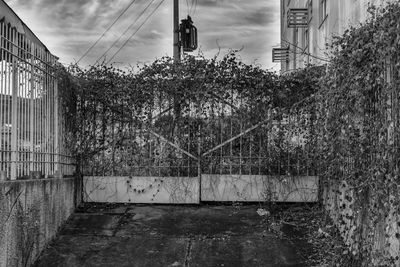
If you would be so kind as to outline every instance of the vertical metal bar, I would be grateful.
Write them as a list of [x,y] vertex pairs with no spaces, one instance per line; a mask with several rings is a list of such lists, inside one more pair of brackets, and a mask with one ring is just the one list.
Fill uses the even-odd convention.
[[33,133],[34,158],[34,171],[38,171],[39,166],[38,162],[39,158],[38,149],[38,128],[39,130],[38,123],[38,107],[39,95],[38,91],[40,87],[38,86],[40,86],[38,82],[38,71],[36,65],[37,60],[36,58],[37,52],[36,54],[37,49],[36,44],[32,42],[33,51],[32,53],[34,65],[33,66],[33,74],[34,72],[33,81],[34,85],[33,90],[33,106],[34,108],[33,113],[34,118],[33,122],[34,126]]
[[49,56],[49,76],[49,98],[48,96],[49,107],[48,111],[49,117],[49,135],[51,142],[50,140],[49,154],[50,174],[54,176],[55,163],[54,160],[54,145],[55,141],[54,130],[54,80],[52,76],[50,76],[52,72],[52,70],[50,66],[52,66],[51,57],[50,53]]
[[[233,117],[233,108],[232,110],[233,102],[233,89],[231,89],[231,97],[230,114],[230,140],[233,136],[233,127],[232,123]],[[230,173],[232,176],[232,172],[233,156],[233,142],[230,142]]]
[[17,179],[17,152],[18,148],[17,144],[18,126],[18,72],[18,63],[16,55],[17,53],[15,43],[16,37],[15,30],[13,28],[11,32],[13,38],[12,47],[12,105],[12,112],[11,117],[12,115],[11,122],[12,120],[11,126],[12,124],[11,133],[11,179],[13,180]]
[[[44,63],[43,65],[43,69],[46,71],[43,73],[44,79],[44,115],[44,144],[44,174],[43,174],[47,179],[48,173],[48,148],[49,144],[48,135],[48,112],[47,114],[48,106],[48,100],[47,102],[48,96],[48,76],[45,72],[49,69],[47,67]],[[47,64],[47,54],[44,50],[42,56],[45,64],[46,62]]]
[[[242,150],[242,138],[244,137],[240,136],[239,141],[239,174],[242,175],[242,163],[243,159]],[[242,121],[241,117],[240,119],[240,132],[242,132],[243,128]]]
[[247,174],[251,175],[253,174],[252,170],[253,165],[252,150],[252,144],[254,141],[253,134],[254,133],[250,132],[249,137],[249,143],[248,141],[249,147],[249,173]]
[[23,169],[23,155],[22,146],[23,138],[22,140],[23,126],[22,122],[23,110],[23,96],[21,95],[23,87],[23,79],[22,75],[23,69],[23,64],[22,60],[18,59],[18,56],[20,52],[20,35],[17,31],[16,34],[16,42],[17,48],[16,46],[17,56],[17,81],[18,79],[17,88],[17,111],[18,109],[17,118],[17,177],[21,177]]
[[30,93],[30,154],[30,162],[31,162],[30,166],[30,170],[34,172],[34,153],[35,153],[34,149],[35,145],[34,138],[34,117],[35,119],[34,107],[35,77],[35,60],[33,55],[34,53],[34,46],[33,42],[29,42],[31,43],[30,51],[31,55],[31,66],[30,70],[31,70]]
[[55,116],[54,111],[54,93],[55,87],[54,78],[50,75],[52,72],[51,66],[52,66],[51,58],[51,54],[48,54],[48,62],[49,66],[48,70],[49,74],[48,73],[49,87],[48,105],[49,123],[49,140],[50,138],[49,145],[49,168],[50,166],[49,174],[55,177],[55,174],[54,169],[55,171],[54,150],[55,139],[54,132],[55,134],[54,127]]
[[[187,117],[188,118],[187,121],[188,132],[187,144],[187,151],[190,152],[191,136],[191,103],[189,99],[189,109]],[[191,176],[190,175],[190,163],[191,159],[187,155],[183,155],[187,157],[187,177]],[[198,154],[197,156],[199,156]]]
[[51,66],[53,66],[52,61],[52,57],[50,53],[49,55],[49,85],[49,92],[50,92],[48,100],[49,102],[49,111],[48,109],[49,117],[49,132],[50,140],[49,155],[50,169],[50,173],[54,178],[55,173],[54,172],[55,168],[54,153],[54,147],[55,139],[54,132],[55,134],[54,127],[55,116],[54,111],[54,95],[55,85],[54,78],[50,74],[54,74]]
[[[163,153],[163,152],[160,148],[159,154],[158,165],[157,163],[158,167],[158,176],[161,177],[161,160]],[[161,90],[160,92],[159,103],[159,107],[160,113],[159,113],[160,115],[163,109],[163,106],[162,105],[164,100]],[[159,147],[162,148],[161,144]]]
[[11,148],[11,143],[12,121],[11,117],[12,111],[12,70],[13,72],[12,65],[12,41],[11,43],[12,37],[11,28],[7,26],[5,26],[6,33],[7,37],[7,50],[8,48],[7,57],[8,62],[7,69],[7,86],[6,95],[9,96],[6,104],[7,108],[7,114],[6,118],[8,126],[7,127],[7,141],[6,139],[7,147],[7,156],[8,162],[7,171],[7,175],[11,180],[11,153],[12,155]]
[[[242,165],[243,157],[242,152],[243,146],[242,148],[243,142],[242,136],[240,136],[239,141],[239,175],[242,175]],[[240,115],[238,114],[240,122],[240,133],[244,132],[243,131],[243,122],[242,115]],[[241,108],[243,106],[242,102],[243,100],[241,96],[240,99],[240,104]]]
[[43,72],[43,119],[42,117],[43,123],[43,171],[42,175],[46,176],[48,175],[47,164],[47,150],[48,144],[47,133],[47,97],[48,93],[47,82],[47,76],[46,72],[47,70],[47,66],[45,65],[46,59],[46,52],[42,50],[42,59],[44,63],[43,63],[42,67],[44,71]]
[[198,159],[197,166],[198,172],[199,190],[199,203],[200,203],[202,198],[201,196],[202,188],[201,183],[202,185],[201,162],[202,164],[201,147],[201,126],[199,123],[198,128]]
[[[43,175],[45,171],[44,166],[44,161],[45,145],[44,140],[45,142],[44,133],[44,97],[45,89],[44,78],[44,74],[42,69],[40,72],[40,110],[40,114],[38,123],[40,126],[39,133],[40,133],[39,137],[40,147],[40,167],[41,175]],[[38,47],[38,54],[39,58],[41,61],[40,65],[43,70],[43,67],[43,56],[42,49]]]
[[[220,121],[220,143],[224,142],[223,141],[223,121],[224,115],[223,117],[224,104],[220,104],[222,105],[222,109],[220,118],[219,123]],[[223,171],[223,169],[222,171],[224,161],[223,154],[223,148],[221,145],[220,152],[220,175],[222,175]]]
[[287,135],[289,135],[286,137],[287,141],[287,166],[286,175],[290,174],[291,168],[290,163],[291,156],[290,158],[291,150],[291,143],[288,141],[291,140],[291,119],[290,104],[290,100],[289,103],[287,107],[288,113],[287,131]]
[[6,61],[5,58],[5,53],[3,47],[5,47],[5,40],[2,39],[5,38],[4,33],[4,23],[0,21],[0,55],[1,59],[0,64],[0,78],[1,76],[0,83],[0,180],[6,179],[5,165],[6,163],[5,155],[4,136],[4,132],[5,126],[4,128],[5,102],[6,96],[5,91],[6,75],[4,71],[4,65]]
[[7,109],[6,113],[7,129],[6,145],[7,153],[7,159],[8,163],[6,167],[7,169],[7,176],[11,179],[11,143],[11,131],[12,127],[11,123],[12,123],[11,117],[12,111],[12,62],[11,64],[12,58],[12,51],[11,32],[11,28],[7,26],[5,26],[7,44],[6,48],[8,49],[7,56],[8,63],[7,64],[7,75],[6,90],[6,94],[8,98],[5,105],[6,105]]
[[58,84],[57,80],[55,80],[54,87],[54,126],[54,135],[55,141],[54,139],[55,153],[55,172],[60,178],[63,175],[60,169],[60,153],[59,132],[59,99]]
[[40,122],[41,120],[41,115],[40,111],[41,107],[41,73],[40,69],[41,65],[39,59],[39,52],[38,50],[39,48],[36,44],[34,53],[37,66],[35,73],[35,85],[36,83],[35,91],[36,95],[35,100],[35,141],[36,147],[35,149],[37,153],[36,154],[36,171],[41,171],[41,149],[42,145],[40,140],[41,128]]
[[[51,164],[50,161],[50,151],[52,139],[51,140],[50,123],[50,97],[51,93],[50,82],[50,75],[48,74],[50,70],[48,66],[46,66],[45,69],[47,73],[45,73],[46,87],[46,110],[46,128],[45,132],[46,136],[46,160],[46,174],[45,172],[46,178],[50,175]],[[45,51],[45,59],[46,57],[45,63],[49,64],[49,53]]]
[[46,102],[45,99],[46,91],[45,74],[43,70],[46,66],[42,63],[45,61],[44,58],[44,50],[40,48],[40,58],[42,62],[41,65],[42,69],[41,74],[41,86],[42,90],[41,95],[41,148],[42,146],[41,153],[41,166],[42,170],[41,175],[42,176],[46,174],[46,166],[45,162],[46,150],[46,119],[45,106]]
[[[151,176],[150,172],[151,164],[151,138],[150,131],[147,131],[148,149],[148,153],[147,168],[147,176]],[[149,107],[148,120],[147,124],[148,129],[151,129],[151,118],[152,120],[151,112],[151,108]]]
[[[267,159],[268,164],[267,171],[270,176],[271,174],[271,165],[272,165],[270,148],[269,144],[270,140],[270,135],[272,136],[273,133],[271,129],[273,129],[273,124],[273,120],[271,124],[272,126],[272,127],[269,127],[267,131],[268,131],[268,133],[266,137],[266,144],[262,144],[263,147],[266,147],[266,154],[264,154]],[[268,109],[268,118],[270,118],[270,112]],[[264,143],[264,139],[262,138],[261,137],[261,142]]]
[[20,73],[21,77],[21,93],[20,91],[21,97],[21,142],[22,148],[21,146],[22,176],[26,176],[28,172],[27,159],[27,155],[26,146],[27,142],[26,135],[26,127],[27,117],[28,113],[26,107],[27,103],[27,98],[26,94],[27,88],[27,68],[25,56],[26,46],[25,37],[22,35],[20,35],[21,41],[20,39],[21,54],[20,52],[21,62],[21,69],[22,69]]
[[[258,160],[258,175],[261,175],[261,158],[263,155],[266,159],[265,155],[266,156],[264,151],[262,149],[262,131],[258,131],[259,143]],[[266,135],[267,137],[268,138],[269,131],[268,129]],[[261,154],[262,153],[264,154]]]
[[18,33],[18,39],[17,37],[18,45],[18,55],[21,57],[19,65],[19,69],[18,73],[19,79],[18,89],[18,93],[20,101],[19,110],[20,114],[19,115],[19,147],[19,162],[20,160],[19,168],[20,176],[25,175],[25,161],[24,156],[25,158],[24,144],[25,140],[24,139],[24,129],[25,131],[24,122],[25,111],[24,102],[24,97],[25,81],[24,72],[25,74],[23,57],[22,55],[23,51],[22,40],[23,36]]
[[[42,84],[42,71],[38,68],[37,73],[37,84],[38,88],[37,93],[38,94],[37,101],[37,142],[38,146],[37,163],[38,169],[36,170],[42,172],[42,155],[43,151],[42,132],[42,99],[43,95],[42,93],[43,89]],[[36,49],[35,54],[37,55],[38,63],[38,67],[40,67],[42,67],[40,54],[40,47],[37,46]]]
[[24,56],[23,54],[25,70],[24,73],[25,77],[24,82],[25,87],[24,94],[25,117],[24,122],[24,137],[25,143],[24,147],[25,159],[25,175],[29,176],[30,166],[30,133],[30,97],[29,93],[30,85],[30,65],[28,57],[29,49],[28,41],[29,41],[25,36],[24,39]]

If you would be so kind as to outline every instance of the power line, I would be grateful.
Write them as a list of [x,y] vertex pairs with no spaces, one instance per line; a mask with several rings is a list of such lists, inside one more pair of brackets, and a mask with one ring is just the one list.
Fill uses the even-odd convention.
[[[284,39],[281,40],[289,44],[290,45],[294,46],[296,48],[301,50],[302,54],[304,54],[319,60],[321,60],[329,63],[332,62],[327,59],[318,57],[310,53],[306,52],[305,51],[305,50],[298,46]],[[296,52],[295,50],[294,52]]]
[[116,23],[126,12],[135,2],[137,0],[132,0],[128,6],[124,9],[114,21],[103,33],[96,41],[96,42],[92,44],[85,53],[81,56],[77,62],[77,64],[94,48],[97,44],[105,35]]
[[189,12],[188,12],[190,16],[192,13],[192,12],[194,4],[194,0],[191,0],[190,9],[189,7]]
[[194,16],[195,15],[198,3],[198,1],[196,0],[192,0],[192,2],[190,10],[191,16]]
[[186,6],[188,15],[190,15],[189,2],[188,1],[190,0],[186,0]]
[[135,24],[143,15],[152,4],[155,0],[151,0],[151,1],[139,15],[134,21],[134,22],[130,24],[126,30],[122,33],[116,41],[114,41],[112,45],[96,60],[94,64],[95,65],[104,57],[105,57],[110,50],[118,43],[121,39]]
[[107,62],[106,64],[110,63],[113,58],[122,50],[131,39],[142,27],[148,20],[158,9],[163,3],[166,0],[162,0],[156,7],[147,17],[137,29],[125,42],[113,55]]
[[197,8],[198,4],[198,0],[193,0],[195,1],[195,5],[193,15],[193,17],[196,13]]

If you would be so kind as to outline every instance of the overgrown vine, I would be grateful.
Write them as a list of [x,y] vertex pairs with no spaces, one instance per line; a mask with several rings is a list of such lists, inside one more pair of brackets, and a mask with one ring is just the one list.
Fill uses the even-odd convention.
[[[356,258],[362,259],[362,264],[381,266],[390,266],[398,261],[397,252],[389,252],[388,233],[383,226],[388,217],[398,220],[399,191],[400,187],[399,172],[399,121],[400,19],[400,6],[397,1],[380,8],[369,6],[370,18],[363,24],[349,29],[340,37],[336,38],[331,47],[332,55],[331,63],[327,68],[327,72],[321,82],[321,88],[318,95],[320,130],[320,156],[323,169],[321,175],[326,182],[335,181],[346,182],[343,186],[349,189],[350,194],[346,196],[354,207],[339,207],[343,209],[353,209],[355,213],[344,219],[343,224],[347,220],[358,225],[349,239],[356,241],[352,251]],[[385,247],[377,248],[375,244],[380,238],[385,238]],[[385,233],[385,237],[377,236],[378,232]],[[351,232],[349,226],[344,230]]]

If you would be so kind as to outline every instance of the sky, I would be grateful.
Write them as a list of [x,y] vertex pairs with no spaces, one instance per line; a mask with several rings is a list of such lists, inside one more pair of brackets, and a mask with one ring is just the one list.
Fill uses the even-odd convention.
[[[242,49],[239,53],[242,61],[247,64],[256,64],[265,69],[279,70],[279,64],[272,63],[271,48],[279,46],[280,36],[280,0],[180,0],[180,19],[184,19],[189,14],[198,30],[199,48],[206,57],[214,57],[220,49],[220,55],[226,54],[230,49]],[[49,49],[54,54],[60,58],[60,62],[67,64],[77,62],[87,50],[103,33],[133,0],[4,0],[11,7]],[[150,63],[156,59],[166,55],[172,56],[172,20],[173,0],[165,0],[138,32],[138,27],[162,0],[136,0],[127,11],[99,42],[79,63],[84,67],[94,64],[108,49],[112,47],[106,55],[106,62],[123,45],[136,30],[137,32],[111,61],[115,65],[120,67],[146,63]],[[152,3],[138,21],[123,35],[124,31],[134,22],[149,3]],[[112,46],[119,37],[119,42]]]

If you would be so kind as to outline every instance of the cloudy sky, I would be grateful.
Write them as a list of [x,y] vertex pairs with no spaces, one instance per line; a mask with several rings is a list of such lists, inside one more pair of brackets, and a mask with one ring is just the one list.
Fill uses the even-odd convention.
[[[279,0],[180,0],[180,19],[190,14],[198,30],[200,48],[207,57],[213,57],[221,47],[221,54],[225,53],[230,49],[242,49],[240,56],[245,63],[252,64],[258,64],[264,68],[278,70],[278,64],[272,63],[271,56],[272,47],[279,45],[279,30],[280,26],[279,9]],[[62,63],[66,64],[77,61],[133,0],[5,0],[9,5],[45,44],[53,54],[57,55]],[[112,61],[121,66],[134,65],[138,63],[150,63],[155,59],[165,55],[172,55],[172,0],[165,0],[162,4],[137,33],[128,41],[126,45],[115,57]],[[162,0],[136,0],[133,4],[104,37],[79,64],[86,65],[93,64],[120,37],[120,41],[107,53],[107,60],[121,47]],[[152,3],[139,20],[132,25],[148,4]],[[131,24],[127,33],[122,35]]]

